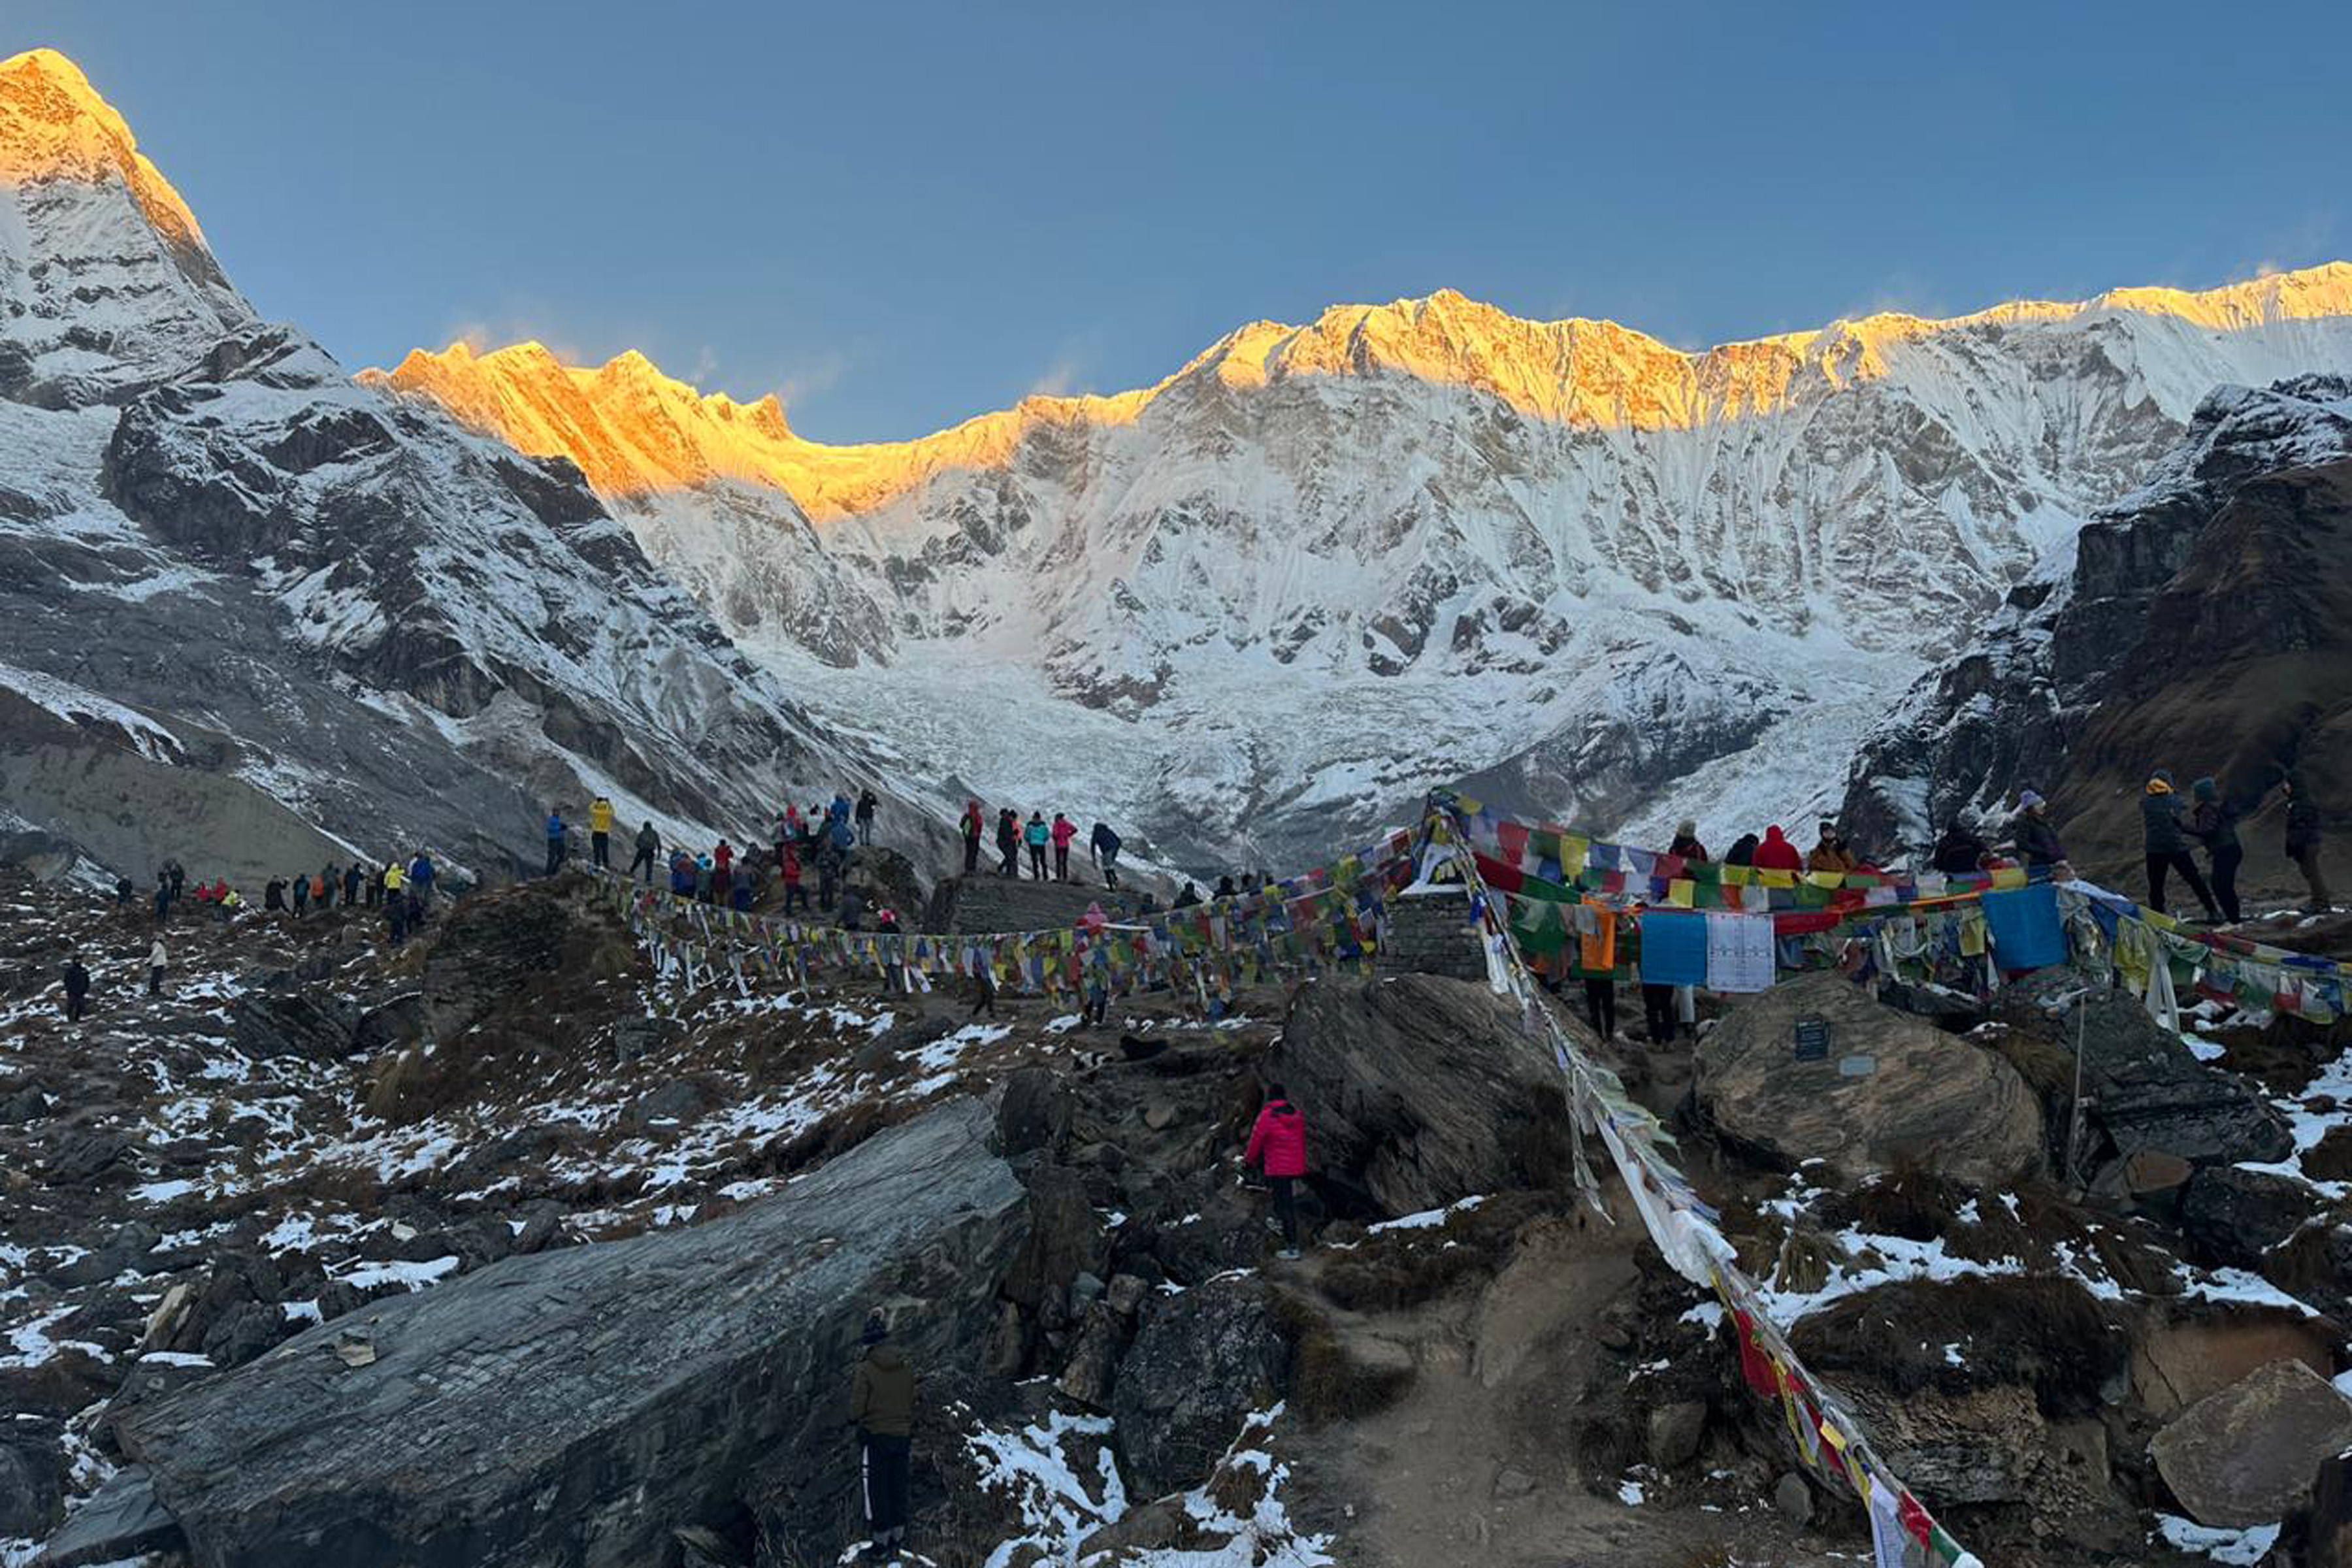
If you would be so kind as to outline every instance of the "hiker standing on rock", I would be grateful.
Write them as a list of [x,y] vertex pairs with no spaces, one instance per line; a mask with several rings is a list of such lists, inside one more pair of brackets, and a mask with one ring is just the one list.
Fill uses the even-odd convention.
[[651,820],[646,818],[635,840],[635,855],[627,874],[634,879],[642,869],[645,885],[651,886],[660,847],[659,837]]
[[1034,811],[1023,835],[1028,849],[1033,879],[1047,879],[1047,847],[1051,834],[1041,812]]
[[998,876],[1018,879],[1022,835],[1017,816],[1010,807],[1000,810],[996,828],[996,844],[1001,859]]
[[159,869],[154,900],[155,919],[160,925],[167,921],[173,898],[168,870]]
[[66,1016],[68,1023],[79,1022],[87,1010],[87,999],[91,984],[90,973],[77,952],[69,957],[63,970],[63,983],[66,1000]]
[[1299,1255],[1295,1183],[1306,1174],[1306,1138],[1303,1117],[1287,1100],[1282,1085],[1273,1083],[1255,1125],[1244,1158],[1244,1166],[1259,1166],[1267,1179],[1286,1244],[1277,1256],[1294,1261]]
[[343,875],[343,901],[346,909],[357,906],[360,902],[363,885],[367,879],[359,860],[355,859],[346,868]]
[[1106,823],[1098,821],[1092,826],[1090,837],[1090,851],[1095,864],[1102,877],[1106,889],[1116,891],[1118,888],[1117,858],[1121,846],[1121,839]]
[[311,882],[309,876],[298,873],[290,878],[292,895],[292,912],[298,919],[306,911],[310,900]]
[[852,1378],[850,1415],[860,1441],[863,1492],[870,1540],[877,1550],[887,1551],[904,1542],[909,1509],[910,1458],[916,1375],[904,1352],[890,1340],[886,1321],[879,1312],[870,1315],[861,1336],[865,1350]]
[[873,826],[878,804],[877,798],[870,789],[862,790],[854,813],[860,845],[870,846],[872,842]]
[[2309,913],[2323,913],[2332,907],[2329,891],[2320,868],[2318,857],[2321,836],[2320,816],[2317,802],[2309,795],[2297,775],[2290,773],[2284,782],[2287,806],[2284,850],[2287,859],[2295,864],[2306,881],[2310,894]]
[[547,847],[545,875],[551,877],[558,872],[565,857],[568,829],[562,818],[560,807],[551,806],[545,826]]
[[147,994],[151,997],[160,996],[167,968],[167,952],[160,933],[152,942],[147,960],[148,974]]
[[1069,879],[1068,868],[1070,846],[1076,834],[1076,825],[1057,810],[1049,829],[1049,836],[1053,845],[1056,880],[1066,882]]
[[2149,897],[2149,908],[2165,914],[2167,872],[2178,871],[2202,904],[2208,922],[2218,922],[2221,915],[2211,893],[2191,858],[2182,817],[2182,804],[2175,789],[2173,776],[2168,770],[2158,769],[2150,775],[2141,800]]
[[2194,803],[2185,829],[2204,846],[2208,858],[2213,896],[2228,923],[2236,924],[2242,918],[2236,886],[2236,874],[2244,854],[2236,828],[2239,813],[2234,804],[2224,798],[2217,781],[2210,776],[2196,780],[2191,787]]
[[593,799],[590,809],[592,863],[595,868],[609,870],[610,836],[614,813],[613,805],[607,796],[600,794]]
[[960,821],[964,847],[964,874],[968,877],[976,873],[984,829],[984,818],[980,803],[975,799],[969,799]]

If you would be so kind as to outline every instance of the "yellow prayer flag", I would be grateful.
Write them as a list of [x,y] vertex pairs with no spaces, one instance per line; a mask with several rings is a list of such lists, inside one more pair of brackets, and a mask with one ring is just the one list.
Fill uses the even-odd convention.
[[1676,879],[1670,881],[1668,890],[1669,902],[1676,907],[1688,908],[1693,907],[1695,899],[1695,881],[1688,879]]

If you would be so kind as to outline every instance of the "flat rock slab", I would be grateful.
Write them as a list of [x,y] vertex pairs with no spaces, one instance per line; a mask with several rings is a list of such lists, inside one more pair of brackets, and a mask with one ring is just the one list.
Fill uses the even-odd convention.
[[[1739,1002],[1698,1046],[1695,1089],[1701,1109],[1725,1137],[1790,1170],[1817,1157],[1851,1180],[1912,1164],[1975,1185],[1997,1185],[2039,1166],[2043,1148],[2043,1119],[2039,1102],[2015,1069],[1999,1057],[1915,1017],[1881,1005],[1841,975],[1822,973],[1804,977]],[[1822,1059],[1800,1059],[1795,1042],[1799,1019],[1820,1019],[1828,1025],[1827,1054]]]
[[994,1322],[998,1284],[1028,1230],[1026,1194],[988,1143],[993,1118],[981,1102],[961,1100],[880,1134],[778,1194],[710,1223],[503,1261],[414,1296],[377,1303],[306,1331],[245,1366],[134,1412],[121,1426],[121,1447],[149,1468],[155,1496],[178,1521],[197,1568],[436,1568],[561,1563],[575,1568],[635,1568],[663,1561],[672,1528],[724,1517],[756,1460],[801,1445],[837,1447],[844,1496],[855,1478],[845,1405],[860,1330],[870,1309],[886,1309],[919,1366],[970,1364]]
[[2308,1492],[2322,1462],[2352,1447],[2352,1403],[2301,1361],[2279,1360],[2188,1407],[2152,1439],[2150,1452],[2164,1480],[2196,1522],[2218,1528],[2242,1529],[2276,1522]]

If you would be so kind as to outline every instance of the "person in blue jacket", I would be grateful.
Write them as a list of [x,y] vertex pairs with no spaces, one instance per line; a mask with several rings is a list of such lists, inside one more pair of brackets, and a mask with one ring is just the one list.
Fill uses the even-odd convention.
[[560,868],[567,849],[567,828],[558,807],[551,807],[546,824],[547,848],[546,875],[552,877]]

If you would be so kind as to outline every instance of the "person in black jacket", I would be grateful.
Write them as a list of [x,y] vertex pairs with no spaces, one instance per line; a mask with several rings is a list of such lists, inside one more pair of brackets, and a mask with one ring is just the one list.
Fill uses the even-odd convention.
[[1930,863],[1933,869],[1947,875],[1974,875],[1981,869],[1987,852],[1984,841],[1956,816],[1948,825],[1933,850]]
[[2165,913],[2167,872],[2178,870],[2203,906],[2208,921],[2218,922],[2221,915],[2190,854],[2188,837],[2183,822],[2181,800],[2176,792],[2170,772],[2159,768],[2151,774],[2141,798],[2147,871],[2150,897],[2148,908]]
[[2311,913],[2322,912],[2331,908],[2331,897],[2318,861],[2321,836],[2320,809],[2298,775],[2289,774],[2284,784],[2287,802],[2284,850],[2287,858],[2296,865],[2308,884]]
[[1760,840],[1757,835],[1750,833],[1740,836],[1732,845],[1725,857],[1725,865],[1752,867],[1756,851],[1760,846]]
[[2203,844],[2207,852],[2213,896],[2228,923],[2235,924],[2242,918],[2235,882],[2236,873],[2244,856],[2236,828],[2239,813],[2233,802],[2224,798],[2217,781],[2210,776],[2197,779],[2191,788],[2194,801],[2186,826],[2188,833]]
[[2029,868],[2056,865],[2066,860],[2065,850],[2053,825],[2048,819],[2046,800],[2031,789],[2020,792],[2018,811],[2013,822],[2013,838],[2019,853],[2024,858]]
[[1000,811],[997,821],[995,838],[1001,859],[998,875],[1016,879],[1019,874],[1019,860],[1022,843],[1021,827],[1016,815],[1010,807]]
[[63,983],[66,1000],[66,1016],[68,1022],[78,1022],[87,1011],[87,999],[91,984],[90,973],[77,953],[69,956],[63,972]]
[[1118,890],[1117,860],[1122,840],[1106,823],[1098,821],[1092,826],[1090,837],[1090,851],[1094,863],[1103,878],[1107,890]]
[[651,886],[660,847],[660,837],[650,819],[646,819],[635,841],[635,855],[627,874],[634,879],[642,868],[645,885]]

